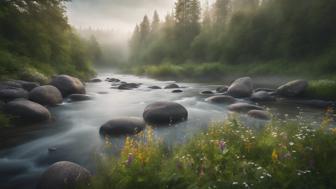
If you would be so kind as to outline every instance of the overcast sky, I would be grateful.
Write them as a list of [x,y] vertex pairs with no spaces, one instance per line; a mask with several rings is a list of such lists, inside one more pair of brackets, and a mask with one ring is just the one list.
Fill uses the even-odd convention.
[[[171,12],[173,8],[175,0],[72,0],[72,2],[67,4],[67,12],[69,19],[69,23],[77,27],[89,28],[87,27],[106,29],[113,29],[120,32],[129,32],[133,31],[135,24],[140,22],[142,18],[147,13],[151,18],[155,9],[159,12],[161,18],[164,18],[167,12]],[[202,3],[204,3],[208,0],[202,0]],[[209,0],[210,3],[213,0]]]

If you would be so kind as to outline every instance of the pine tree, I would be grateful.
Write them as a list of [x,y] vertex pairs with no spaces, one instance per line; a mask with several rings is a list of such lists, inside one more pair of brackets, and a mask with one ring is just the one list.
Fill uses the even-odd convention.
[[216,27],[223,28],[221,27],[225,26],[228,21],[231,9],[231,1],[229,0],[217,0],[214,5],[214,16],[213,14],[215,25],[216,23]]
[[151,29],[152,33],[155,32],[157,32],[159,28],[160,24],[160,19],[158,14],[156,10],[154,11],[153,20],[151,25]]
[[150,23],[148,18],[147,15],[145,15],[141,24],[140,25],[140,41],[142,42],[146,41],[148,36],[150,32]]

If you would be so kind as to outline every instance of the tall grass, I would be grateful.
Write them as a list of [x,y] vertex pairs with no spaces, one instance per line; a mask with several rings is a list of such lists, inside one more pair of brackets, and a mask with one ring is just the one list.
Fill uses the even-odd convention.
[[152,129],[146,131],[139,136],[126,138],[125,144],[120,153],[120,157],[110,157],[99,161],[98,171],[92,182],[91,188],[97,189],[110,188],[126,189],[143,188],[153,189],[168,188],[180,189],[191,188],[255,188],[259,189],[280,188],[336,188],[336,162],[334,158],[336,154],[336,130],[330,126],[332,110],[328,110],[325,119],[317,129],[308,123],[285,120],[281,121],[277,120],[272,121],[264,127],[257,131],[246,126],[233,117],[222,123],[213,123],[207,131],[193,137],[185,144],[177,145],[171,149],[166,147],[161,140],[154,136]]

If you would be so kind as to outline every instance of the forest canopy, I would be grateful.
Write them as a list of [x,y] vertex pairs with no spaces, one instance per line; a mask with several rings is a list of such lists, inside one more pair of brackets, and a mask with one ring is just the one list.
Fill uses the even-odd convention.
[[94,40],[84,40],[78,37],[74,30],[68,23],[67,17],[65,15],[65,3],[67,0],[6,0],[0,2],[0,65],[0,76],[4,79],[8,77],[13,78],[37,80],[44,80],[45,78],[54,74],[69,74],[83,78],[87,78],[95,73],[91,68],[91,64],[97,57],[94,53],[99,52],[99,47]]
[[232,0],[216,0],[214,4],[201,7],[199,0],[176,0],[174,12],[169,13],[161,22],[156,12],[151,22],[146,15],[142,22],[136,27],[130,42],[131,52],[131,62],[155,65],[166,63],[177,65],[188,63],[198,64],[214,62],[229,65],[244,65],[254,63],[265,63],[284,62],[292,64],[309,64],[318,68],[321,73],[328,74],[336,70],[336,24],[336,1],[332,0]]

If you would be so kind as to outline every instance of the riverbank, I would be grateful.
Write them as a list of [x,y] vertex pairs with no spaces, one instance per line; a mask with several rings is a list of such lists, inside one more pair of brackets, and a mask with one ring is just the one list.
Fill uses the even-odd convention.
[[[179,144],[172,147],[167,147],[160,138],[154,135],[151,129],[134,137],[125,138],[125,145],[120,152],[120,157],[114,157],[102,158],[99,162],[98,172],[93,178],[92,186],[86,188],[100,189],[107,188],[177,188],[256,188],[260,189],[267,188],[336,188],[336,183],[334,179],[336,165],[333,160],[336,150],[334,143],[336,139],[335,129],[329,127],[331,110],[329,110],[319,127],[313,127],[300,116],[296,121],[285,119],[280,121],[274,120],[263,126],[254,128],[245,125],[236,118],[229,118],[225,123],[214,123],[205,131],[191,138],[184,144]],[[107,143],[106,148],[113,148],[114,143]]]
[[304,64],[294,64],[278,62],[273,63],[235,65],[216,63],[209,63],[197,64],[193,63],[179,64],[172,64],[168,63],[156,65],[122,65],[118,68],[124,73],[129,73],[166,80],[176,80],[190,82],[197,82],[219,84],[228,83],[228,84],[238,77],[249,76],[253,78],[257,86],[268,87],[278,86],[291,80],[300,79],[305,79],[309,81],[309,86],[304,97],[308,98],[328,100],[336,100],[336,79],[334,74],[330,71],[325,73],[325,68],[322,66],[317,67],[311,66],[308,67]]

